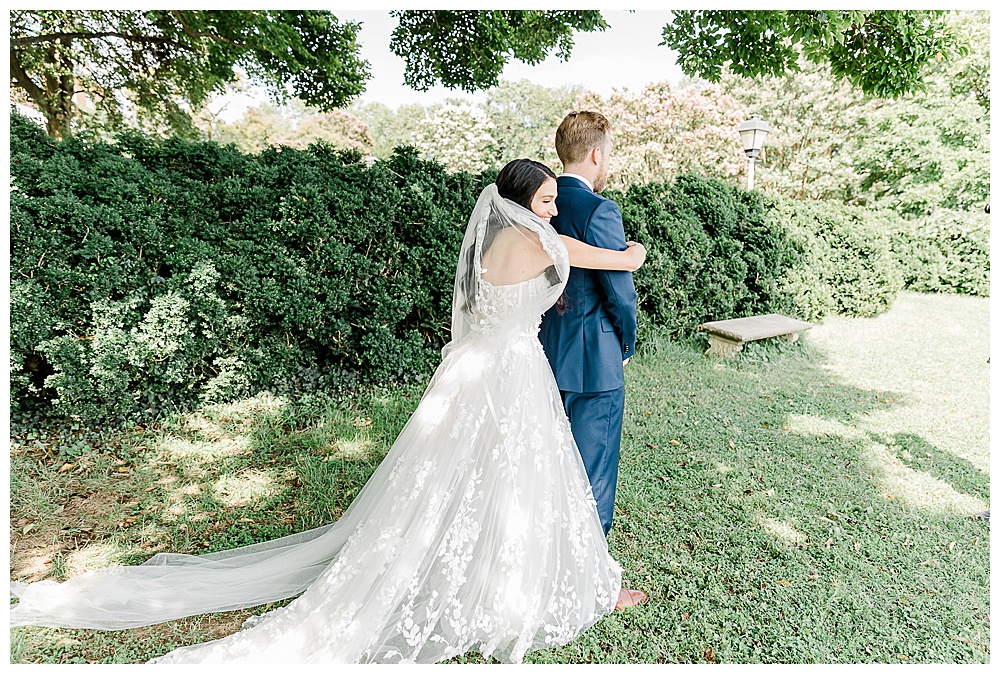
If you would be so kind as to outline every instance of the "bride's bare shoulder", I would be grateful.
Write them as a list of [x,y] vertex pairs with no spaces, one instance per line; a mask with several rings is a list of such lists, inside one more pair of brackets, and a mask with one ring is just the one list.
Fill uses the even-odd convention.
[[542,246],[540,237],[538,233],[526,227],[518,225],[506,227],[496,233],[494,241],[500,245],[526,249],[531,248],[542,250]]

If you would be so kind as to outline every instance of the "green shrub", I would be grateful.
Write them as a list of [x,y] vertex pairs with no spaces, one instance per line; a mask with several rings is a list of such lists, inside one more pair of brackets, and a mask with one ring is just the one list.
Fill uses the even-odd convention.
[[772,197],[767,219],[776,227],[780,223],[789,228],[804,254],[789,270],[782,282],[783,290],[791,295],[798,315],[806,320],[817,320],[833,312],[853,316],[873,316],[887,309],[895,299],[902,286],[902,279],[891,251],[890,237],[866,209],[823,202],[792,201],[786,198]]
[[14,409],[33,402],[92,421],[153,416],[164,408],[232,398],[266,388],[294,388],[306,378],[318,387],[357,372],[372,380],[425,375],[435,362],[449,323],[454,264],[466,219],[483,185],[481,176],[449,175],[441,166],[419,160],[413,151],[401,150],[390,160],[367,167],[360,156],[317,144],[304,151],[275,148],[253,157],[219,145],[172,140],[159,144],[137,135],[122,136],[115,144],[49,141],[32,123],[12,114],[11,275],[11,393]]
[[989,296],[989,215],[980,212],[940,211],[933,215],[914,220],[905,220],[890,214],[885,216],[892,241],[893,254],[901,271],[905,288],[921,292],[952,292],[984,297]]
[[758,193],[749,193],[722,181],[682,175],[673,185],[658,184],[632,185],[625,194],[607,193],[621,205],[627,236],[644,244],[648,250],[647,262],[634,276],[644,320],[667,327],[672,334],[690,336],[699,324],[712,320],[775,312],[794,312],[791,297],[781,286],[780,280],[801,253],[785,228],[767,221],[767,203]]
[[[21,420],[70,416],[89,423],[134,421],[159,415],[165,410],[233,399],[264,390],[301,393],[428,374],[448,337],[455,265],[467,218],[481,189],[495,178],[495,171],[451,174],[407,148],[398,148],[391,158],[368,166],[357,153],[340,152],[320,142],[304,150],[277,147],[249,156],[230,146],[124,135],[113,143],[50,140],[32,121],[11,114],[11,296],[10,373],[12,410]],[[943,217],[914,224],[887,213],[749,192],[721,180],[684,176],[671,184],[632,185],[626,192],[607,192],[621,206],[627,236],[648,246],[648,261],[635,275],[642,327],[664,326],[675,336],[690,337],[704,321],[775,312],[815,321],[832,312],[868,316],[887,309],[901,287],[986,294],[988,290],[988,233],[982,219]]]

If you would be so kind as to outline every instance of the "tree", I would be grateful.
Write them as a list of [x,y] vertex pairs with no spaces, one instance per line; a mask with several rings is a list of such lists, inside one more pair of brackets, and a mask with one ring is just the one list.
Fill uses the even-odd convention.
[[349,110],[360,120],[366,124],[373,141],[372,153],[380,159],[390,159],[394,148],[400,146],[415,146],[418,129],[421,121],[428,117],[428,110],[418,103],[402,105],[395,111],[381,103],[375,102],[355,105]]
[[322,140],[337,148],[356,150],[365,154],[371,153],[374,143],[366,125],[347,110],[320,111],[313,109],[313,113],[300,120],[296,127],[292,145],[301,149],[318,140]]
[[953,63],[939,60],[931,66],[931,72],[943,75],[955,96],[970,95],[989,114],[990,108],[990,12],[980,11],[964,11],[954,13],[951,17],[951,25],[964,43],[969,45],[969,52]]
[[795,75],[758,78],[752,81],[725,69],[719,82],[724,92],[738,102],[736,107],[746,115],[759,113],[772,127],[755,170],[755,181],[758,189],[778,192],[794,198],[828,200],[857,204],[860,194],[860,177],[854,169],[851,150],[859,137],[868,137],[867,127],[879,104],[848,82],[832,77],[829,65],[803,62]]
[[[554,132],[562,118],[575,105],[577,97],[584,92],[581,87],[566,87],[550,88],[523,80],[519,82],[501,81],[497,87],[487,90],[485,103],[475,106],[487,115],[493,127],[484,126],[466,114],[466,123],[469,129],[478,126],[489,129],[493,154],[482,159],[490,165],[500,166],[513,159],[528,157],[556,167],[558,163],[554,148]],[[389,159],[395,147],[404,145],[417,146],[417,137],[423,122],[440,111],[442,106],[424,107],[418,104],[403,105],[394,111],[384,104],[375,102],[353,105],[349,111],[366,124],[374,142],[373,154],[382,159]],[[426,132],[429,128],[425,124],[421,144],[423,154],[439,156],[446,152],[453,139],[449,136],[436,138]]]
[[496,145],[492,134],[494,127],[488,116],[481,108],[459,100],[449,100],[446,104],[433,108],[427,118],[421,120],[415,138],[415,145],[425,157],[441,163],[451,172],[464,171],[472,173],[479,172],[494,164],[496,153]]
[[597,94],[586,94],[577,100],[577,107],[600,110],[612,123],[614,144],[608,180],[609,186],[622,190],[631,184],[673,180],[685,173],[730,179],[740,174],[746,164],[737,129],[738,125],[744,118],[741,106],[717,85],[703,83],[674,92],[667,82],[649,84],[642,92],[616,91],[606,100]]
[[48,134],[58,139],[69,135],[76,108],[75,97],[83,93],[113,122],[120,122],[130,103],[136,114],[165,121],[173,131],[190,130],[190,109],[198,107],[211,92],[219,91],[235,79],[237,66],[245,70],[254,81],[265,85],[276,102],[286,101],[290,94],[324,110],[340,107],[362,92],[369,75],[368,63],[360,58],[357,39],[360,23],[341,23],[327,11],[215,11],[167,10],[145,11],[44,11],[12,10],[10,43],[12,87],[21,88],[46,117]]
[[[224,11],[168,10],[70,11],[12,10],[10,41],[12,91],[35,105],[45,115],[49,134],[60,139],[69,133],[83,95],[103,125],[117,128],[128,113],[176,133],[194,133],[190,118],[211,93],[221,91],[240,68],[267,87],[277,104],[294,96],[325,111],[341,107],[362,91],[369,76],[368,64],[359,57],[358,23],[340,22],[326,11]],[[663,29],[663,42],[681,53],[684,73],[718,82],[724,65],[743,77],[784,75],[799,69],[799,53],[815,63],[828,63],[835,77],[849,81],[871,95],[894,97],[921,87],[926,66],[941,57],[967,53],[966,43],[941,11],[859,10],[755,11],[676,11],[674,21]],[[505,65],[511,58],[537,65],[553,52],[564,61],[572,53],[574,32],[604,31],[608,26],[599,11],[486,10],[391,11],[399,21],[389,47],[406,60],[405,82],[420,91],[437,84],[470,91],[496,86]],[[983,57],[955,75],[954,85],[976,94],[981,105],[988,109],[988,46],[979,50]],[[982,29],[970,37],[973,45],[989,44]]]
[[864,202],[888,207],[904,215],[920,216],[929,215],[940,209],[982,212],[984,206],[989,200],[990,186],[989,125],[980,106],[970,96],[952,97],[947,80],[930,83],[929,92],[920,92],[878,107],[868,120],[866,133],[853,135],[849,150],[854,170],[860,178],[859,193]]
[[242,151],[248,153],[258,153],[266,147],[291,144],[292,121],[283,114],[281,109],[269,103],[248,108],[239,119],[231,123],[218,125],[213,131],[212,139],[221,144],[234,144]]
[[518,158],[530,158],[553,166],[559,166],[554,146],[555,131],[562,119],[574,106],[578,97],[584,92],[580,86],[551,88],[522,80],[518,82],[502,81],[498,86],[488,90],[484,108],[495,128],[493,134],[498,146],[497,162],[501,165]]
[[663,44],[679,52],[683,73],[718,83],[724,65],[728,65],[732,72],[743,77],[780,76],[799,70],[799,53],[814,63],[828,63],[834,76],[848,81],[869,95],[894,98],[921,87],[925,67],[940,55],[962,54],[967,48],[949,25],[946,11],[850,10],[689,10],[675,12],[673,21],[663,29]]
[[233,143],[243,152],[258,153],[268,147],[280,145],[303,149],[320,139],[337,148],[358,150],[363,153],[370,153],[374,143],[365,123],[346,110],[323,111],[306,105],[296,98],[280,108],[266,103],[246,110],[241,119],[229,124],[215,125],[212,139],[222,143]]
[[496,86],[505,65],[511,57],[531,65],[541,63],[554,48],[559,59],[567,60],[573,48],[573,32],[603,30],[608,26],[598,10],[572,11],[510,10],[410,11],[394,10],[389,13],[400,21],[392,34],[390,49],[406,61],[405,84],[422,92],[439,83],[449,88],[460,88],[468,92]]
[[[869,97],[846,81],[834,79],[829,65],[803,61],[795,76],[766,78],[753,82],[724,70],[720,84],[742,111],[760,113],[771,126],[763,157],[756,170],[759,189],[776,191],[798,198],[833,200],[854,204],[890,208],[905,215],[922,216],[941,209],[980,210],[989,197],[989,115],[981,93],[989,88],[977,74],[988,71],[988,44],[973,43],[970,52],[951,61],[937,60],[927,66],[923,89],[891,100]],[[986,35],[990,24],[988,12],[958,12],[947,18],[954,32],[966,36]],[[965,78],[956,77],[956,73],[970,74]]]

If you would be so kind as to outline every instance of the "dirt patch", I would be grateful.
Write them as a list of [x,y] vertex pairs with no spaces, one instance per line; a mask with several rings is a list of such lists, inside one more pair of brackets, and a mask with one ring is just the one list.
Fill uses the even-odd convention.
[[107,513],[118,503],[110,493],[84,492],[72,496],[57,514],[40,521],[22,518],[12,527],[10,554],[10,573],[12,578],[27,582],[35,582],[48,576],[52,570],[52,562],[57,554],[64,554],[85,546],[93,539],[105,533],[110,525],[107,521]]
[[180,619],[164,623],[128,630],[135,639],[147,644],[156,644],[161,646],[185,646],[223,638],[239,631],[244,621],[254,614],[248,609],[234,612],[219,614],[209,614]]
[[143,640],[154,640],[159,642],[176,641],[178,634],[191,634],[194,630],[204,635],[204,641],[222,638],[238,631],[245,620],[253,614],[248,611],[240,611],[235,613],[213,614],[182,619],[135,629],[132,635]]

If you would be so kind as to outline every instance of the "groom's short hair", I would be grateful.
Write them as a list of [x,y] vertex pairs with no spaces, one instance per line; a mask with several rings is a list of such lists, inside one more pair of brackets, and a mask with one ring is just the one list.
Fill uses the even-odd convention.
[[594,147],[604,147],[606,142],[610,141],[611,129],[610,121],[602,114],[594,111],[572,111],[566,115],[557,129],[555,139],[555,145],[558,156],[564,166],[582,161]]

